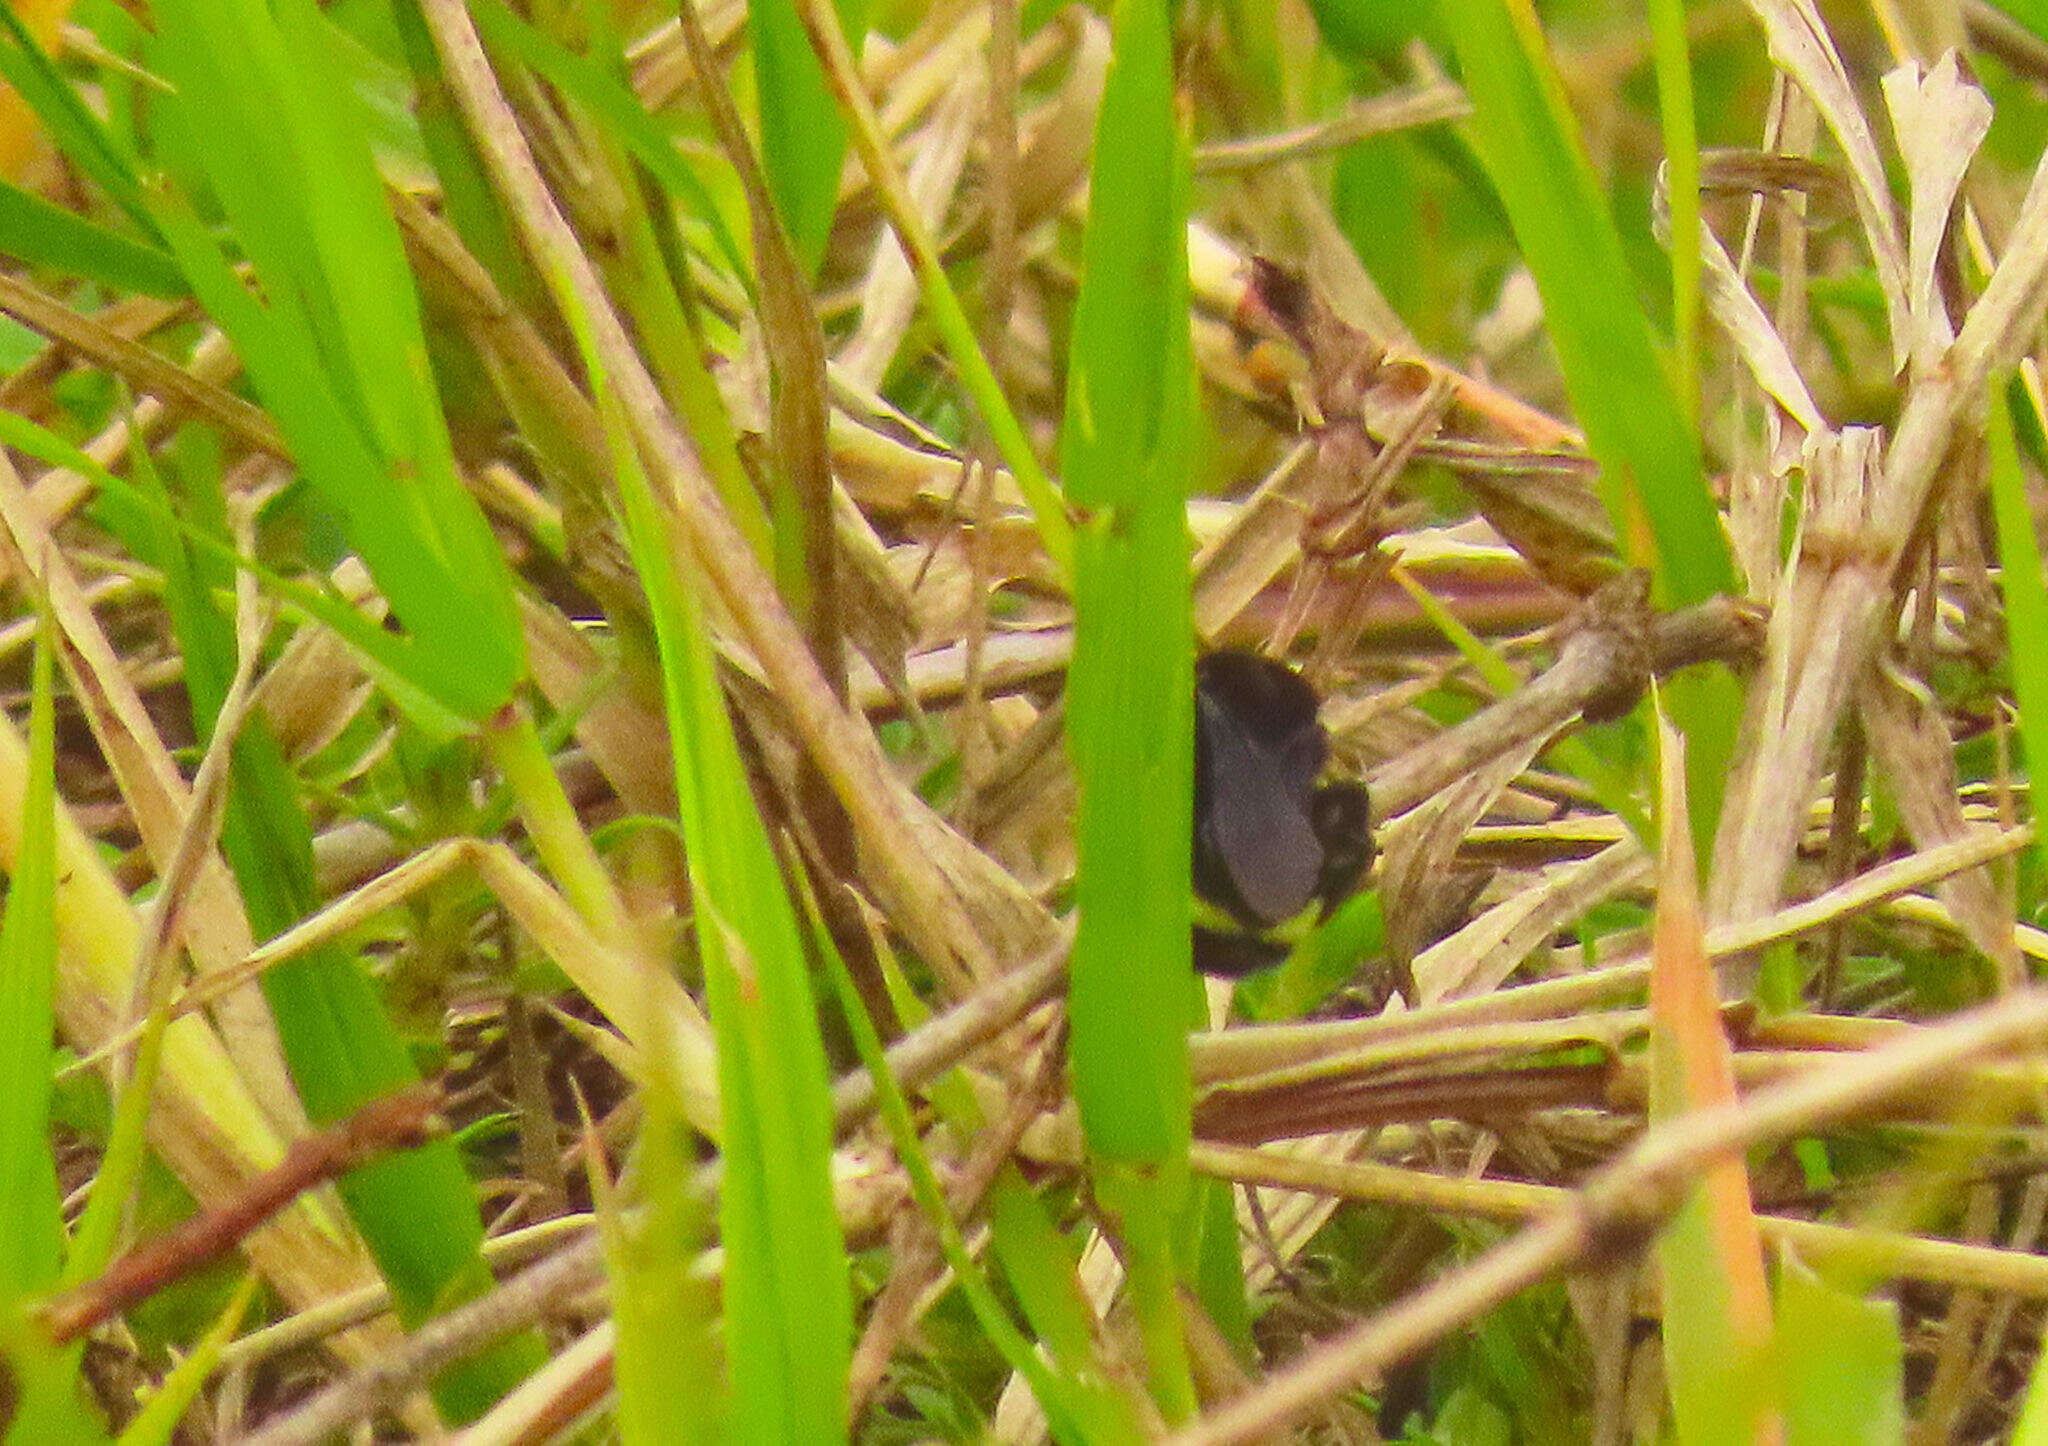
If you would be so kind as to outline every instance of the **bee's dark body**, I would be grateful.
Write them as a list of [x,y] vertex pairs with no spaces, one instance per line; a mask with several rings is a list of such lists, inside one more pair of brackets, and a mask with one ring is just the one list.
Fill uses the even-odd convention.
[[1360,782],[1317,782],[1327,760],[1328,738],[1317,718],[1318,699],[1308,684],[1286,664],[1250,653],[1227,651],[1204,656],[1197,664],[1192,878],[1196,895],[1230,922],[1197,923],[1194,938],[1195,967],[1207,974],[1237,976],[1276,964],[1286,957],[1292,941],[1271,936],[1314,910],[1323,917],[1357,887],[1373,856],[1367,789]]

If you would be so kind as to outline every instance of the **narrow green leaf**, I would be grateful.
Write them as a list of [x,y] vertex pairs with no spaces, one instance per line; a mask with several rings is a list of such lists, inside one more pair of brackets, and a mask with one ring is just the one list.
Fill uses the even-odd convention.
[[1776,1354],[1785,1405],[1785,1446],[1828,1446],[1851,1441],[1861,1446],[1893,1446],[1905,1439],[1903,1348],[1898,1308],[1893,1301],[1853,1296],[1825,1281],[1787,1254],[1778,1272]]
[[1472,134],[1536,280],[1573,407],[1602,469],[1603,492],[1629,561],[1652,568],[1660,603],[1681,606],[1733,588],[1733,565],[1705,479],[1700,448],[1659,353],[1604,196],[1596,184],[1529,0],[1477,0],[1440,7],[1474,104]]
[[[759,99],[762,159],[777,206],[806,276],[815,276],[822,262],[836,205],[840,174],[847,147],[847,128],[792,0],[754,0],[747,8]],[[857,53],[866,29],[865,0],[836,0],[837,21]]]
[[845,1250],[831,1188],[832,1118],[826,1064],[797,918],[749,786],[725,703],[693,577],[634,453],[616,400],[588,346],[584,347],[619,472],[631,552],[647,590],[657,637],[707,1001],[717,1040],[725,1171],[718,1218],[725,1261],[725,1347],[733,1394],[733,1440],[808,1446],[846,1440],[844,1399],[851,1354],[851,1299]]
[[1190,960],[1190,868],[1193,682],[1189,549],[1184,500],[1193,422],[1186,243],[1189,150],[1175,108],[1171,19],[1164,0],[1120,0],[1114,13],[1112,58],[1096,134],[1082,280],[1071,341],[1061,460],[1068,497],[1098,510],[1079,527],[1074,554],[1075,648],[1069,674],[1069,740],[1079,790],[1077,908],[1069,1001],[1074,1088],[1096,1170],[1096,1198],[1122,1238],[1154,1398],[1169,1422],[1192,1416],[1195,1402],[1180,1328],[1174,1222],[1186,1203],[1190,1086],[1186,1036],[1196,999]]
[[[1600,467],[1602,492],[1627,559],[1652,571],[1654,597],[1661,606],[1680,606],[1735,589],[1734,566],[1705,477],[1700,443],[1663,362],[1606,202],[1594,179],[1529,0],[1477,0],[1437,7],[1440,21],[1450,33],[1474,104],[1471,133],[1536,281],[1571,403]],[[1669,684],[1666,703],[1688,739],[1688,787],[1698,856],[1709,857],[1740,714],[1739,689],[1722,670],[1694,670]]]
[[135,291],[161,298],[177,298],[190,292],[174,260],[161,250],[134,241],[6,182],[0,182],[0,253],[23,262],[95,281],[115,291]]
[[[1987,411],[1987,438],[1990,456],[1989,483],[1997,531],[2001,586],[2014,691],[2019,705],[2019,727],[2029,770],[2040,771],[2048,757],[2048,587],[2044,587],[2041,552],[2015,441],[2007,389],[1994,382]],[[2042,839],[2037,825],[2036,856],[2048,862],[2048,840]]]
[[1672,382],[1687,425],[1695,423],[1699,405],[1699,334],[1702,261],[1697,239],[1701,222],[1699,191],[1699,161],[1694,100],[1683,0],[1652,0],[1648,7],[1666,159],[1671,226],[1674,361]]
[[[1074,329],[1062,454],[1067,493],[1102,508],[1076,538],[1076,648],[1069,676],[1069,736],[1080,788],[1078,908],[1070,1008],[1075,1085],[1092,1150],[1111,1158],[1160,1165],[1185,1159],[1189,1089],[1185,1051],[1191,994],[1189,870],[1193,688],[1188,548],[1182,493],[1193,413],[1185,250],[1186,158],[1173,110],[1170,24],[1158,0],[1125,0],[1116,10],[1115,50],[1098,131],[1094,195]],[[1133,333],[1153,338],[1144,365],[1126,367]]]
[[9,1307],[50,1286],[58,1277],[62,1237],[60,1202],[49,1131],[54,1069],[56,940],[55,893],[54,734],[52,692],[52,640],[44,636],[35,648],[30,731],[30,764],[20,857],[7,892],[4,919],[0,921],[0,1308]]

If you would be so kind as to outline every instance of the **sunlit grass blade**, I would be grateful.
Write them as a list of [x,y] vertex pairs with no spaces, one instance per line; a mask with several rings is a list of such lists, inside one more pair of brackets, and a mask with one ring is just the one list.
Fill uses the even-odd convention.
[[630,448],[622,417],[599,377],[599,391],[618,464],[631,548],[655,621],[707,999],[717,1039],[725,1173],[718,1214],[725,1264],[725,1346],[732,1392],[734,1440],[805,1445],[845,1440],[844,1398],[851,1353],[851,1303],[846,1256],[831,1189],[832,1119],[826,1065],[798,922],[741,763],[689,564]]
[[[2042,555],[2015,440],[2007,389],[1995,385],[1991,390],[1986,429],[1990,458],[1988,481],[1997,531],[2001,586],[2014,691],[2019,704],[2019,727],[2029,769],[2040,769],[2048,758],[2048,586],[2044,586]],[[2036,855],[2048,861],[2048,844],[2037,824]]]
[[[30,726],[30,767],[21,846],[0,922],[0,1320],[0,1378],[5,1378],[13,1432],[9,1439],[92,1440],[99,1434],[82,1412],[79,1347],[53,1348],[22,1310],[24,1304],[56,1282],[60,1270],[64,1228],[49,1125],[53,1086],[57,950],[53,671],[54,638],[46,632],[35,649]],[[45,1433],[74,1429],[87,1432],[83,1438]]]
[[[747,9],[758,93],[762,157],[771,191],[806,276],[815,276],[823,257],[836,205],[841,168],[847,148],[847,128],[792,0],[754,0]],[[836,20],[856,55],[867,27],[865,0],[836,0]]]
[[332,61],[337,42],[323,15],[298,0],[270,9],[244,0],[171,0],[159,14],[157,58],[179,91],[158,106],[158,140],[185,167],[206,177],[261,285],[261,301],[227,266],[217,244],[180,194],[166,187],[155,195],[154,213],[195,290],[237,345],[253,382],[290,442],[295,460],[334,511],[419,651],[413,666],[419,684],[463,716],[478,718],[503,701],[522,670],[521,648],[507,565],[479,509],[460,481],[427,358],[416,293],[365,139],[358,98],[342,90]]
[[1785,1446],[1826,1446],[1851,1440],[1862,1446],[1894,1446],[1905,1439],[1904,1366],[1898,1304],[1883,1298],[1857,1298],[1822,1279],[1789,1254],[1779,1268],[1775,1361],[1785,1404]]
[[1091,207],[1071,347],[1061,458],[1067,497],[1093,512],[1078,529],[1075,554],[1076,642],[1069,674],[1068,736],[1078,784],[1078,925],[1069,998],[1074,1086],[1091,1152],[1098,1162],[1097,1193],[1121,1233],[1155,1396],[1171,1421],[1192,1413],[1193,1399],[1179,1323],[1171,1219],[1185,1204],[1190,1089],[1186,1038],[1198,996],[1191,976],[1189,868],[1193,691],[1189,543],[1183,509],[1194,400],[1187,301],[1186,219],[1189,159],[1175,110],[1170,19],[1162,0],[1123,0],[1114,12],[1114,51],[1096,134]]
[[165,1446],[172,1440],[179,1422],[218,1368],[226,1346],[232,1340],[257,1293],[261,1278],[253,1274],[245,1277],[208,1331],[189,1354],[180,1359],[118,1437],[118,1446]]
[[165,252],[143,245],[53,204],[10,183],[0,182],[0,253],[37,267],[47,267],[97,282],[117,291],[137,291],[164,299],[186,295],[189,290],[175,262]]
[[63,1236],[49,1126],[54,1061],[56,940],[52,639],[45,637],[36,647],[30,737],[30,772],[20,855],[7,892],[4,919],[0,919],[0,1304],[16,1304],[53,1283],[58,1275]]
[[[1556,348],[1567,392],[1600,469],[1602,493],[1628,561],[1651,568],[1654,598],[1662,607],[1689,604],[1736,588],[1732,559],[1705,478],[1701,446],[1690,421],[1694,408],[1678,396],[1642,305],[1607,203],[1596,184],[1529,0],[1478,0],[1440,8],[1439,19],[1450,33],[1474,107],[1471,132],[1542,296],[1547,330]],[[1697,850],[1704,854],[1716,824],[1740,711],[1737,688],[1724,673],[1703,671],[1673,680],[1667,688],[1669,707],[1688,737],[1688,785]]]
[[[1770,1300],[1746,1166],[1738,1156],[1711,1163],[1656,1245],[1663,1309],[1664,1355],[1679,1439],[1688,1446],[1741,1446],[1776,1438],[1779,1407],[1764,1365],[1772,1331]],[[1650,1117],[1653,1123],[1736,1102],[1732,1053],[1722,1027],[1714,976],[1707,955],[1684,791],[1683,740],[1660,716],[1660,840],[1657,902],[1651,976]]]

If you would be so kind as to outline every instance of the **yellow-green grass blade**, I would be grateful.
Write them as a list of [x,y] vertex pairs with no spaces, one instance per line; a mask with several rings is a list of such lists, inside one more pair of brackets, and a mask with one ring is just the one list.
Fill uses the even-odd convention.
[[[2048,756],[2048,587],[2044,587],[2042,555],[2016,445],[2007,389],[1996,384],[1991,388],[1986,427],[1990,458],[1989,483],[1997,531],[2001,584],[2013,685],[2019,706],[2019,728],[2029,772],[2042,771]],[[2037,822],[2036,856],[2048,862],[2048,845]]]
[[53,768],[52,641],[46,637],[35,648],[30,736],[30,770],[19,861],[7,891],[4,918],[0,918],[0,1305],[12,1306],[53,1284],[59,1273],[63,1236],[58,1188],[48,1131],[53,1089],[56,966],[54,773]]
[[710,1221],[704,1201],[695,1194],[696,1153],[679,1103],[664,1083],[668,1072],[657,1067],[642,1094],[646,1114],[636,1147],[639,1209],[627,1209],[602,1172],[602,1150],[593,1151],[590,1182],[604,1244],[616,1340],[615,1351],[619,1433],[626,1446],[714,1446],[727,1439],[727,1406],[714,1331],[716,1312],[712,1285],[696,1268]]
[[56,68],[12,6],[0,6],[0,73],[36,114],[54,142],[75,166],[104,190],[150,243],[161,243],[138,177],[133,156]]
[[[761,154],[770,189],[805,276],[815,276],[822,261],[836,205],[841,169],[847,147],[847,128],[793,0],[752,0],[747,9],[758,95]],[[856,55],[866,31],[867,7],[863,0],[835,0],[836,20]]]
[[725,1173],[718,1216],[725,1259],[725,1343],[733,1403],[733,1440],[808,1446],[845,1440],[844,1399],[851,1354],[851,1296],[845,1248],[831,1192],[832,1118],[826,1063],[798,922],[741,762],[687,558],[635,458],[615,401],[594,369],[619,472],[631,547],[655,623],[707,1001],[717,1040]]
[[244,1278],[211,1327],[188,1354],[179,1359],[118,1438],[118,1446],[168,1446],[181,1419],[218,1368],[224,1352],[254,1300],[260,1285],[260,1277],[252,1273]]
[[[1654,597],[1663,607],[1694,603],[1735,588],[1733,562],[1704,475],[1703,457],[1689,407],[1676,393],[1624,256],[1621,240],[1592,173],[1529,0],[1478,0],[1438,8],[1439,19],[1450,34],[1475,108],[1470,131],[1539,289],[1568,394],[1600,467],[1603,496],[1628,560],[1652,570]],[[1734,745],[1741,700],[1734,680],[1721,670],[1701,670],[1669,681],[1666,702],[1688,740],[1688,785],[1697,856],[1708,856]]]
[[1704,477],[1700,445],[1671,383],[1609,211],[1588,162],[1528,0],[1483,0],[1442,8],[1474,107],[1471,132],[1538,286],[1573,408],[1601,465],[1602,491],[1630,561],[1652,568],[1659,601],[1669,606],[1697,602],[1734,586],[1732,563]]
[[10,183],[0,183],[0,253],[38,267],[46,267],[97,282],[117,292],[135,291],[162,298],[182,297],[190,291],[174,261],[164,251],[142,244],[55,205]]
[[1096,1171],[1096,1194],[1122,1236],[1155,1399],[1170,1421],[1191,1416],[1194,1404],[1179,1323],[1172,1220],[1185,1203],[1190,1091],[1186,1037],[1195,1003],[1190,954],[1190,862],[1193,685],[1188,536],[1183,509],[1193,416],[1185,234],[1189,162],[1175,108],[1170,15],[1163,0],[1121,0],[1114,14],[1113,54],[1096,135],[1081,288],[1073,325],[1061,458],[1067,497],[1092,511],[1077,531],[1075,553],[1076,634],[1069,680],[1068,736],[1078,783],[1078,922],[1069,999],[1074,1086]]
[[[345,1176],[337,1189],[391,1288],[399,1320],[409,1327],[490,1287],[491,1279],[480,1257],[481,1229],[475,1197],[453,1140],[442,1139]],[[410,1055],[361,962],[347,949],[328,945],[282,963],[264,973],[260,982],[300,1096],[316,1125],[343,1118],[362,1104],[418,1080]],[[222,826],[221,842],[257,935],[275,938],[319,908],[311,833],[289,763],[261,713],[249,717],[232,747],[231,786]],[[201,558],[156,513],[154,535],[136,538],[135,552],[160,566],[197,735],[208,738],[233,678],[237,650],[232,623],[215,602],[220,587],[231,581],[218,557]],[[436,1400],[453,1420],[472,1419],[539,1364],[546,1352],[537,1334],[501,1343],[446,1373],[436,1384]],[[179,512],[198,526],[226,531],[226,512],[217,472],[198,464],[183,473]],[[138,468],[150,482],[148,458],[138,448]]]
[[[54,772],[53,639],[45,635],[34,650],[29,771],[19,855],[0,922],[0,1322],[0,1372],[12,1410],[12,1440],[104,1439],[83,1408],[79,1372],[82,1346],[54,1348],[22,1307],[58,1280],[63,1242],[61,1206],[49,1132],[54,1068],[56,937],[56,840]],[[79,1437],[49,1433],[73,1430],[85,1433]]]
[[1699,406],[1699,335],[1702,259],[1697,239],[1701,222],[1696,116],[1683,0],[1650,0],[1648,8],[1666,159],[1671,228],[1673,385],[1685,422],[1695,425]]
[[1905,1439],[1903,1355],[1898,1306],[1888,1299],[1859,1297],[1828,1283],[1788,1253],[1778,1273],[1775,1363],[1785,1403],[1785,1446],[1823,1446],[1852,1441],[1862,1446],[1894,1446]]
[[253,0],[171,0],[159,12],[156,58],[178,91],[156,107],[158,141],[188,174],[202,174],[261,284],[261,302],[227,267],[216,244],[173,187],[156,191],[155,215],[194,288],[240,349],[250,377],[290,441],[297,463],[327,501],[420,651],[416,680],[464,717],[477,718],[505,700],[523,665],[508,568],[476,503],[461,485],[428,363],[416,292],[364,137],[360,101],[334,80],[337,36],[305,0],[287,0],[273,11]]
[[904,1095],[890,1071],[878,1033],[844,961],[814,915],[812,933],[831,978],[856,1049],[874,1081],[878,1106],[917,1202],[937,1236],[940,1249],[987,1340],[1032,1390],[1056,1439],[1071,1446],[1107,1446],[1116,1442],[1138,1442],[1143,1437],[1129,1403],[1105,1386],[1072,1256],[1013,1166],[1005,1169],[991,1188],[991,1222],[1000,1259],[1034,1328],[1042,1319],[1051,1330],[1043,1335],[1055,1363],[1050,1366],[1013,1322],[969,1248],[931,1164]]

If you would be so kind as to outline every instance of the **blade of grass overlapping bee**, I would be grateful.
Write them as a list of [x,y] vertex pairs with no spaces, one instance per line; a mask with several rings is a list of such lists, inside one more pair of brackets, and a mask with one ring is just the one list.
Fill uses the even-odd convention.
[[[1485,0],[1442,8],[1437,14],[1453,40],[1473,106],[1472,134],[1536,281],[1568,394],[1601,469],[1602,492],[1628,560],[1651,568],[1655,600],[1664,607],[1686,605],[1735,588],[1732,561],[1705,478],[1701,448],[1652,333],[1604,197],[1596,183],[1528,0]],[[1667,683],[1667,705],[1688,738],[1688,786],[1698,855],[1711,846],[1740,713],[1738,689],[1725,672],[1700,670]]]
[[1193,681],[1189,552],[1184,505],[1194,397],[1187,300],[1186,214],[1189,162],[1175,107],[1170,18],[1164,0],[1121,0],[1115,11],[1112,61],[1096,134],[1091,208],[1071,345],[1061,461],[1068,499],[1090,513],[1075,535],[1075,652],[1069,673],[1068,728],[1079,792],[1076,938],[1069,1001],[1074,1086],[1096,1171],[1096,1192],[1123,1232],[1135,1306],[1145,1337],[1153,1391],[1169,1421],[1192,1414],[1193,1399],[1179,1323],[1169,1221],[1185,1205],[1190,1093],[1186,1039],[1197,997],[1190,982],[1190,867]]
[[[342,1179],[339,1190],[389,1285],[400,1320],[409,1327],[488,1288],[492,1281],[479,1256],[482,1234],[471,1187],[453,1141],[443,1138]],[[366,1102],[418,1081],[418,1072],[361,962],[342,946],[328,945],[266,971],[260,981],[302,1100],[316,1125],[341,1119]],[[256,934],[273,938],[310,915],[319,907],[311,831],[289,763],[263,715],[250,716],[232,747],[232,785],[220,838]],[[160,519],[151,537],[137,538],[136,555],[154,558],[161,569],[197,736],[209,737],[234,673],[237,647],[233,624],[213,600],[234,578],[218,556],[200,557]],[[444,1377],[437,1394],[445,1410],[460,1420],[476,1415],[541,1362],[540,1339],[532,1335],[492,1349]],[[218,475],[202,463],[182,472],[178,512],[199,526],[226,531],[226,509]],[[136,471],[144,486],[157,482],[147,452],[136,449]]]

